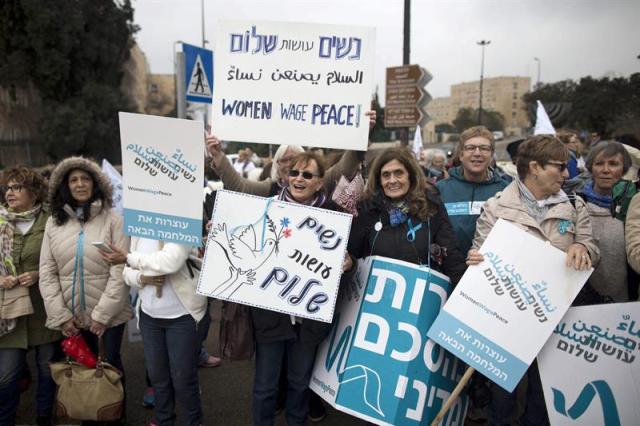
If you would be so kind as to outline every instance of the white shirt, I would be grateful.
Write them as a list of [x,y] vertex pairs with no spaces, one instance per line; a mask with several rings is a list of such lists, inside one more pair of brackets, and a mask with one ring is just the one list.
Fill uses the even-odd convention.
[[[169,276],[165,276],[165,281],[162,287],[162,294],[159,298],[156,291],[157,287],[153,285],[147,285],[139,290],[139,297],[141,301],[141,309],[146,314],[154,318],[173,319],[189,314],[175,292]],[[152,253],[159,250],[159,241],[141,238],[140,239],[136,250],[141,253]],[[138,279],[142,272],[138,272]]]
[[16,221],[15,226],[20,230],[23,235],[27,234],[35,222],[35,219],[34,219],[30,221]]

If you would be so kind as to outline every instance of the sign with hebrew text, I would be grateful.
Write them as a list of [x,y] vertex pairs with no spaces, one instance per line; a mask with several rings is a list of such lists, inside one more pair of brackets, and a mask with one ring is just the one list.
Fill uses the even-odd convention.
[[640,390],[638,384],[640,380],[640,302],[575,307],[569,310],[558,325],[537,358],[549,419],[552,425],[595,425],[614,426],[638,424],[640,417]]
[[197,289],[198,294],[323,322],[331,322],[338,291],[351,223],[351,215],[334,211],[224,190],[216,192],[215,205],[202,268]]
[[203,130],[202,123],[189,120],[119,112],[123,176],[123,192],[124,230],[127,235],[159,240],[192,246],[200,246],[202,232],[202,190],[204,175],[203,140]]
[[216,133],[221,139],[272,144],[301,144],[319,147],[360,150],[367,150],[369,126],[365,113],[369,110],[373,91],[373,69],[375,30],[371,28],[301,23],[236,21],[222,21],[217,25],[213,115]]
[[512,223],[499,218],[480,249],[485,258],[482,264],[469,267],[428,333],[429,337],[476,370],[511,393],[514,389],[586,281],[593,270],[577,271],[565,265],[566,253],[529,234]]
[[[452,287],[447,277],[426,267],[383,257],[375,256],[359,261],[357,273],[343,291],[331,334],[319,347],[311,380],[310,388],[336,408],[375,424],[405,426],[430,425],[462,376],[465,365],[426,336],[426,332],[447,299]],[[446,415],[441,424],[446,426],[463,424],[469,399],[464,391]]]

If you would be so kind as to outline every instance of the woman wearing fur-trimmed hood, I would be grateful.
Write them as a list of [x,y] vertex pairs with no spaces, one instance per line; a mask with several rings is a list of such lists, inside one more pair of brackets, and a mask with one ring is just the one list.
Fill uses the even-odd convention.
[[94,161],[81,157],[70,157],[60,162],[51,175],[49,193],[51,216],[46,225],[40,260],[40,289],[44,299],[47,316],[46,327],[61,330],[65,337],[81,333],[93,350],[97,350],[98,335],[103,337],[107,359],[118,368],[122,368],[120,356],[120,347],[125,323],[131,318],[132,312],[128,299],[128,290],[123,281],[123,265],[112,265],[107,263],[91,243],[98,241],[120,247],[127,247],[128,243],[123,231],[122,217],[112,210],[112,185]]

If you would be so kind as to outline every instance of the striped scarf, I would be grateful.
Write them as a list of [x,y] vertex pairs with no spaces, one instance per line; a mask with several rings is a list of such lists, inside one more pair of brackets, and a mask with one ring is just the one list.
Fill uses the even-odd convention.
[[301,203],[294,199],[290,192],[288,187],[283,187],[278,196],[278,200],[283,201],[299,204],[302,204],[314,207],[320,207],[325,203],[327,198],[325,194],[321,191],[316,192],[315,197],[308,201],[309,202]]

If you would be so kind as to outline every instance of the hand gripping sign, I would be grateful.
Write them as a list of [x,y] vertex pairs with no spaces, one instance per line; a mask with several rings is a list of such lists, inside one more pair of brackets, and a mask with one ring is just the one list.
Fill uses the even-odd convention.
[[343,265],[351,223],[351,215],[333,211],[223,190],[217,192],[211,227],[208,235],[203,267],[196,292],[203,295],[324,322],[331,322]]

